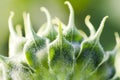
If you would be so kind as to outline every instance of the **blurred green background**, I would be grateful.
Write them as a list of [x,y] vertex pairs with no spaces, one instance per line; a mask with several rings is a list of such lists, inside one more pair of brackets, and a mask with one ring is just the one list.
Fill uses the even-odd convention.
[[[29,12],[31,16],[31,18],[32,24],[36,32],[42,24],[46,21],[46,18],[44,14],[40,11],[40,7],[44,6],[45,7],[48,9],[54,19],[55,15],[56,16],[62,20],[65,24],[67,24],[69,13],[68,7],[65,4],[64,6],[64,1],[66,0],[0,0],[0,54],[5,55],[7,56],[8,50],[9,31],[8,28],[8,18],[10,14],[10,11],[14,11],[15,13],[15,15],[13,21],[13,25],[21,24],[24,28],[23,23],[23,17],[22,15],[24,11]],[[81,29],[87,33],[87,35],[89,35],[89,31],[86,26],[84,22],[85,16],[89,14],[90,16],[91,14],[91,21],[97,30],[101,21],[104,16],[108,15],[109,17],[109,18],[105,24],[105,27],[103,32],[101,36],[101,40],[100,41],[103,46],[105,50],[112,50],[115,45],[114,31],[115,32],[119,32],[120,34],[120,10],[119,6],[120,8],[119,2],[120,4],[120,0],[69,0],[73,6],[75,13],[75,23],[77,27],[77,28]]]

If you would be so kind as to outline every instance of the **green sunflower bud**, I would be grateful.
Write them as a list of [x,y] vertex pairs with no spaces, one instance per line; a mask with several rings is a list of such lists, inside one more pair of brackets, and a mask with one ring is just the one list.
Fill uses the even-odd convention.
[[37,33],[32,29],[32,26],[30,20],[30,14],[25,12],[23,16],[24,20],[25,32],[25,37],[23,37],[20,25],[16,25],[16,32],[14,29],[12,23],[12,19],[14,14],[12,11],[8,21],[10,34],[9,45],[9,55],[10,56],[6,57],[0,55],[0,80],[119,80],[120,78],[120,47],[120,38],[118,34],[119,33],[115,33],[116,43],[116,45],[113,50],[109,51],[105,51],[103,47],[100,42],[100,37],[104,27],[105,22],[108,17],[109,16],[105,16],[101,22],[100,26],[97,31],[96,31],[94,27],[90,21],[90,15],[87,15],[85,19],[85,23],[87,27],[88,27],[90,31],[90,35],[88,37],[85,32],[76,28],[74,22],[74,12],[71,4],[67,1],[64,3],[67,4],[70,10],[70,14],[68,24],[67,26],[57,18],[51,19],[51,17],[47,9],[43,7],[42,6],[41,11],[43,11],[47,17],[47,22],[41,27]]

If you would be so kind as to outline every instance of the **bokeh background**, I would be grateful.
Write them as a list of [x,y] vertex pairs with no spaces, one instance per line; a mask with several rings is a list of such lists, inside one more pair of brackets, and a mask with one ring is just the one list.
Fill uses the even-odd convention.
[[[31,17],[32,24],[34,28],[35,31],[37,31],[42,24],[46,21],[46,18],[44,14],[40,11],[40,7],[44,6],[45,7],[48,9],[51,14],[51,16],[54,18],[56,16],[61,19],[61,21],[67,24],[68,20],[69,12],[68,8],[64,3],[65,0],[0,0],[0,54],[7,56],[8,50],[9,31],[8,28],[8,18],[10,14],[10,11],[14,11],[15,13],[15,15],[13,21],[13,25],[21,24],[22,26],[22,28],[24,28],[23,21],[23,17],[22,15],[25,11],[30,13]],[[101,40],[100,41],[106,51],[114,48],[115,44],[114,32],[119,32],[120,35],[120,0],[69,0],[73,6],[75,13],[75,23],[77,27],[77,28],[81,29],[87,33],[87,35],[89,35],[89,31],[86,26],[84,22],[85,16],[89,14],[90,16],[91,14],[91,21],[95,27],[96,31],[97,30],[101,21],[104,16],[108,15],[109,17],[109,18],[105,24],[105,27],[101,36]]]

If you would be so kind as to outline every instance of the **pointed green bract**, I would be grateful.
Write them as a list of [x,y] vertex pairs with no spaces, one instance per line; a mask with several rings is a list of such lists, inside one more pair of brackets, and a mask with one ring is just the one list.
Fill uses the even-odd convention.
[[42,27],[45,27],[44,30],[41,31],[41,27],[39,32],[38,30],[38,35],[44,37],[48,38],[50,41],[56,40],[55,39],[57,35],[57,32],[52,24],[51,19],[51,17],[48,11],[45,7],[41,7],[41,11],[44,12],[47,18],[47,25]]
[[[91,74],[94,74],[94,70],[95,72],[96,70],[101,64],[105,62],[106,58],[104,60],[105,52],[102,47],[99,41],[100,35],[104,26],[105,19],[108,17],[106,17],[104,18],[103,19],[97,32],[96,33],[91,31],[91,34],[89,38],[85,40],[81,43],[80,51],[77,57],[75,69],[76,69],[75,71],[76,75],[75,73],[74,75],[76,79],[76,77],[80,79],[86,80],[92,77],[90,76],[94,76]],[[89,21],[89,25],[87,21],[88,21],[88,20],[86,20],[87,25],[91,27],[88,28],[91,30],[93,30],[93,28],[90,23]],[[89,17],[88,15],[87,17]]]
[[[29,32],[28,36],[29,34],[28,40],[25,45],[24,47],[24,51],[28,64],[35,68],[39,68],[39,66],[37,65],[41,64],[42,60],[41,62],[42,58],[44,62],[44,60],[47,55],[47,50],[46,52],[47,46],[47,39],[43,38],[40,37],[36,35],[36,34],[31,27],[30,19],[30,15],[28,14],[26,14],[26,22],[28,22],[24,24],[28,24],[25,26],[29,28],[27,28]],[[47,63],[47,57],[46,59],[46,65]],[[38,59],[41,58],[41,60]]]
[[91,16],[89,15],[87,15],[85,19],[85,23],[88,28],[89,28],[90,32],[90,37],[94,36],[95,32],[96,32],[93,25],[91,24],[90,20]]
[[49,49],[49,55],[48,60],[49,58],[49,64],[50,68],[53,72],[57,78],[57,80],[63,79],[61,80],[65,79],[69,78],[69,77],[73,70],[74,66],[74,49],[70,43],[66,40],[62,34],[62,31],[61,24],[59,24],[59,32],[57,37],[56,40],[55,40],[50,44]]
[[76,42],[80,43],[82,40],[83,39],[79,32],[75,26],[74,19],[74,11],[71,4],[69,3],[71,2],[66,1],[65,4],[69,6],[68,7],[70,10],[70,12],[68,24],[66,28],[66,29],[63,30],[63,33],[66,39],[71,42]]

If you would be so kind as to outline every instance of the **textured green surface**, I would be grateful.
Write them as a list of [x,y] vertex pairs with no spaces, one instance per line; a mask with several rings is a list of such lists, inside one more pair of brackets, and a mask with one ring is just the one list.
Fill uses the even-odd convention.
[[85,23],[90,31],[90,36],[87,36],[82,30],[78,30],[75,26],[74,19],[74,11],[71,5],[67,0],[65,3],[68,7],[70,10],[70,14],[69,18],[68,25],[64,25],[59,19],[51,19],[51,18],[50,14],[46,8],[42,7],[40,11],[43,11],[47,17],[47,21],[40,29],[36,34],[32,28],[32,27],[30,19],[30,15],[29,13],[25,13],[23,14],[25,31],[25,38],[21,32],[20,26],[17,27],[16,32],[13,28],[12,21],[14,14],[15,13],[11,12],[8,22],[9,22],[10,37],[9,44],[9,57],[0,56],[0,79],[3,80],[111,80],[119,80],[120,74],[120,43],[120,38],[118,34],[119,33],[115,33],[116,43],[116,45],[114,49],[110,51],[105,51],[101,44],[100,43],[100,37],[104,27],[104,24],[108,16],[105,16],[101,22],[99,27],[96,31],[90,21],[90,15],[86,16],[85,21]]

